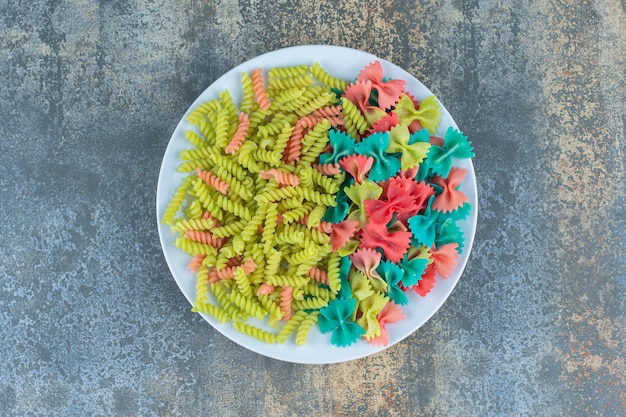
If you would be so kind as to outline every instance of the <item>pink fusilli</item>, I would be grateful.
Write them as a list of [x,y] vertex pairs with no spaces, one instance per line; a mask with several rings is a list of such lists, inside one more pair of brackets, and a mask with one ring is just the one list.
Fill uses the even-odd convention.
[[262,283],[259,287],[256,292],[257,296],[262,294],[267,295],[272,294],[276,288],[272,285],[267,283]]
[[282,321],[288,321],[292,315],[291,302],[292,304],[293,287],[289,286],[282,286],[280,294],[280,309],[283,313]]
[[202,264],[203,260],[207,256],[203,254],[196,254],[192,259],[188,265],[188,269],[194,272],[197,272]]
[[331,176],[336,175],[341,173],[341,170],[339,164],[314,164],[313,167],[323,174]]
[[250,124],[249,117],[247,113],[239,113],[239,123],[235,132],[231,140],[225,149],[225,153],[230,154],[234,154],[241,146],[245,140]]
[[307,272],[308,276],[317,281],[325,284],[328,285],[328,276],[327,272],[320,269],[314,266]]
[[222,247],[224,243],[224,238],[216,238],[209,232],[197,230],[186,230],[184,237],[191,240],[218,248],[218,249]]
[[205,171],[199,168],[196,168],[196,172],[198,176],[203,182],[212,187],[221,193],[225,195],[227,192],[228,187],[229,189],[229,184],[225,182],[215,175],[209,171]]
[[270,102],[267,95],[264,85],[264,81],[261,67],[256,69],[257,70],[252,71],[251,75],[253,86],[253,90],[256,98],[259,105],[262,110],[268,110],[270,107]]
[[287,163],[294,162],[299,160],[301,156],[302,144],[302,140],[306,132],[304,126],[298,121],[295,122],[294,128],[285,148],[283,155],[283,161]]
[[264,170],[260,171],[259,177],[265,179],[269,179],[273,178],[281,185],[287,185],[296,186],[300,184],[301,180],[297,175],[283,172],[278,169],[274,169]]

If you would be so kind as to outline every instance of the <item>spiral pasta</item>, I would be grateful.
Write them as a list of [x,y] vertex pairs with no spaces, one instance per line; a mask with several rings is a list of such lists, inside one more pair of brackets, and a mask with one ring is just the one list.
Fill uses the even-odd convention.
[[294,314],[286,322],[279,332],[276,337],[276,341],[281,344],[284,344],[289,336],[295,332],[301,325],[301,324],[307,315],[305,311],[299,311]]
[[262,71],[260,67],[251,72],[251,76],[253,85],[253,89],[258,103],[261,109],[265,110],[269,110],[271,104],[267,96],[265,89]]
[[228,321],[230,317],[227,312],[226,312],[221,308],[211,303],[201,303],[196,301],[192,309],[193,312],[208,314],[216,318],[220,323],[224,323]]
[[246,138],[247,132],[249,128],[250,124],[249,116],[245,113],[240,113],[238,117],[239,122],[232,138],[228,144],[225,149],[225,153],[229,154],[233,154],[239,149]]
[[181,219],[171,226],[172,231],[177,232],[184,232],[188,230],[209,230],[215,226],[215,221],[209,218],[205,219],[195,219]]
[[293,308],[296,310],[318,310],[328,305],[330,299],[319,297],[307,297],[300,300],[295,300],[293,303]]
[[295,341],[296,345],[304,345],[313,326],[318,323],[318,319],[320,312],[318,311],[312,311],[304,317],[297,329],[296,334]]
[[345,122],[346,132],[351,136],[356,139],[365,133],[369,126],[365,118],[357,106],[345,97],[341,97],[341,101],[343,110],[343,114]]
[[345,81],[332,76],[323,69],[319,63],[315,63],[311,68],[311,72],[316,78],[329,87],[334,88],[340,90],[344,90],[348,84]]
[[[187,120],[194,126],[185,135],[190,148],[180,152],[179,172],[188,173],[172,199],[162,220],[178,235],[175,245],[193,257],[188,265],[196,274],[196,297],[192,311],[210,315],[222,322],[231,321],[237,330],[263,341],[285,343],[291,335],[303,343],[321,308],[334,299],[339,288],[330,286],[332,251],[328,229],[322,219],[326,210],[336,204],[334,195],[344,178],[333,166],[319,166],[318,155],[328,150],[330,128],[344,129],[344,115],[335,93],[329,90],[329,84],[338,85],[331,77],[310,66],[271,68],[265,80],[261,68],[241,74],[242,99],[237,111],[234,99],[227,90],[221,92],[218,99],[207,101],[189,113]],[[270,327],[271,331],[245,323],[251,317]]]
[[280,308],[283,313],[282,321],[286,321],[290,319],[292,315],[292,303],[293,287],[289,286],[282,286],[280,293]]
[[220,106],[219,100],[209,100],[196,107],[190,114],[185,117],[187,121],[193,124],[197,124],[206,117],[207,114],[213,111],[216,111]]
[[224,239],[215,237],[209,232],[204,231],[200,230],[186,230],[184,237],[191,240],[218,248],[218,249],[222,247],[224,243]]

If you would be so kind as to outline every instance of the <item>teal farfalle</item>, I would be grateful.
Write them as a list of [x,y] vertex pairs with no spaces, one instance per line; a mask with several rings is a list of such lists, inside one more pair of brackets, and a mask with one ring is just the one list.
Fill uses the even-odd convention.
[[322,218],[322,221],[328,222],[334,224],[342,222],[347,216],[349,212],[350,206],[350,201],[344,190],[342,186],[336,195],[336,205],[328,207],[325,213]]
[[411,134],[409,138],[408,144],[411,145],[417,143],[430,143],[430,133],[427,128],[426,130],[425,128]]
[[417,284],[421,278],[425,271],[429,261],[428,259],[424,258],[417,257],[409,260],[406,255],[403,259],[398,265],[403,272],[402,281],[402,285],[405,287],[409,287]]
[[448,217],[453,219],[454,220],[465,220],[469,215],[472,209],[472,205],[468,202],[464,202],[460,207],[447,214]]
[[474,157],[473,149],[467,137],[463,135],[460,131],[450,126],[445,134],[443,147],[437,146],[431,146],[427,161],[428,166],[434,174],[439,175],[443,178],[447,178],[452,166],[452,158],[463,159]]
[[413,243],[422,244],[430,248],[434,244],[436,231],[436,225],[439,212],[431,210],[432,205],[434,201],[435,197],[431,195],[426,209],[424,213],[416,215],[408,219],[409,227],[413,235]]
[[342,347],[351,345],[362,337],[366,330],[350,319],[356,308],[357,300],[353,298],[351,299],[336,299],[332,301],[325,307],[320,310],[318,321],[319,328],[322,333],[332,332],[331,339],[331,343],[336,346]]
[[355,149],[356,144],[350,135],[332,128],[329,133],[329,139],[332,149],[332,153],[325,153],[320,155],[320,164],[338,164],[340,159],[347,156],[352,155],[357,153]]
[[337,298],[342,299],[350,299],[353,297],[348,277],[349,273],[352,266],[352,260],[347,256],[341,258],[340,265],[340,272],[341,284],[339,292],[337,295]]
[[384,261],[378,266],[377,271],[382,278],[387,282],[387,291],[389,298],[397,304],[404,305],[408,303],[408,299],[404,291],[400,287],[404,274],[403,270],[397,265],[391,262]]
[[435,241],[436,246],[439,247],[446,244],[453,243],[458,243],[457,252],[461,254],[464,244],[464,234],[461,229],[452,218],[447,218],[440,214],[440,219],[436,226],[437,235]]
[[364,139],[356,145],[355,149],[358,154],[374,157],[374,163],[369,173],[368,178],[372,181],[384,181],[395,175],[401,168],[401,162],[395,157],[386,153],[390,143],[389,132],[378,132],[372,134]]

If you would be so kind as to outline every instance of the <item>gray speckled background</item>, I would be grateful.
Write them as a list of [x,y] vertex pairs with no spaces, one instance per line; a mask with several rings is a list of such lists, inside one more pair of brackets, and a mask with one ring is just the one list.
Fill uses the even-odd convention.
[[[33,2],[0,0],[0,215],[0,416],[365,416],[626,416],[626,265],[625,256],[626,4],[621,0],[562,1],[448,1],[294,2],[159,0],[118,1],[56,0]],[[159,246],[155,216],[155,191],[161,158],[177,121],[197,95],[228,69],[261,53],[288,45],[329,43],[363,49],[402,66],[424,82],[441,99],[475,147],[480,202],[478,232],[467,270],[445,306],[413,336],[384,352],[362,360],[331,366],[300,366],[264,358],[230,342],[192,312],[169,273]]]

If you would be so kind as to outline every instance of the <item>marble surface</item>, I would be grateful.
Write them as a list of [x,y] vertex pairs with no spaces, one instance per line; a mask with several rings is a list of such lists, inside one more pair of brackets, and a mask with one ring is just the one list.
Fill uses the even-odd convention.
[[[0,416],[613,416],[626,415],[626,320],[625,203],[626,4],[619,0],[564,1],[494,0],[329,2],[325,0],[296,2],[157,0],[118,1],[58,0],[31,2],[0,0],[0,213],[3,217],[0,242]],[[246,59],[280,47],[311,43],[334,44],[365,50],[398,64],[424,82],[443,102],[475,146],[479,196],[479,227],[467,270],[445,306],[413,336],[378,355],[338,365],[307,366],[284,363],[251,353],[222,337],[190,309],[171,276],[161,252],[156,226],[155,193],[160,161],[176,123],[195,97],[220,75]]]

